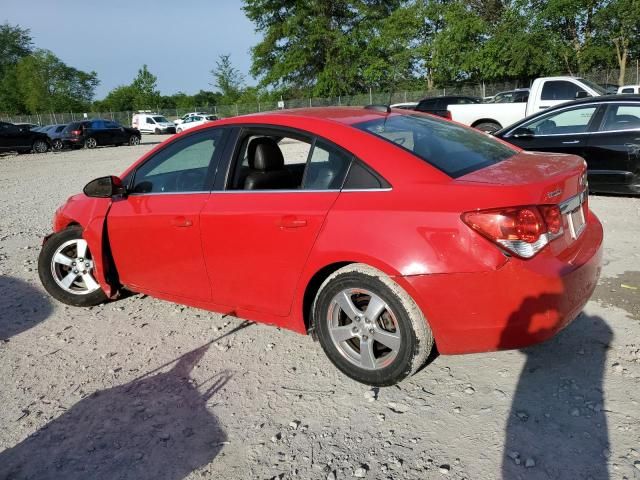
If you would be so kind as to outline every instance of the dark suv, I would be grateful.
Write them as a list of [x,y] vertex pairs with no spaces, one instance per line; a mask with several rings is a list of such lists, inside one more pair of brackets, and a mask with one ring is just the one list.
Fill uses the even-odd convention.
[[442,96],[440,97],[436,97],[426,98],[420,101],[415,110],[436,115],[450,119],[451,115],[447,107],[452,104],[468,104],[481,103],[481,99],[476,97],[462,96]]
[[93,119],[77,122],[72,122],[63,130],[62,141],[64,146],[94,148],[100,145],[139,145],[141,137],[140,130],[123,126],[114,121],[103,119]]
[[45,153],[51,146],[48,136],[44,133],[31,130],[29,127],[16,125],[10,123],[0,122],[0,152],[13,151],[20,153],[26,153],[33,151],[36,153]]

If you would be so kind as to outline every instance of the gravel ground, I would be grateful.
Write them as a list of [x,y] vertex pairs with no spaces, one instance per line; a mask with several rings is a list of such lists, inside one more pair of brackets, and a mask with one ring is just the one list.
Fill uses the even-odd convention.
[[102,479],[263,478],[339,479],[343,478],[564,479],[640,479],[640,222],[640,199],[592,196],[590,200],[606,229],[605,262],[601,283],[581,317],[553,340],[533,348],[517,351],[436,358],[431,365],[397,387],[370,389],[341,376],[309,337],[138,295],[89,309],[67,307],[48,298],[37,280],[36,262],[42,237],[49,232],[54,209],[93,177],[120,172],[162,137],[146,136],[140,146],[18,156],[0,156],[0,390],[0,478]]

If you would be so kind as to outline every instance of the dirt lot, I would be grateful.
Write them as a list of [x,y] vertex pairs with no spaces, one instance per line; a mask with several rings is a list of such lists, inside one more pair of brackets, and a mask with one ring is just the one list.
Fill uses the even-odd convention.
[[339,479],[343,478],[566,479],[640,479],[640,199],[591,196],[591,204],[606,226],[605,262],[601,284],[580,318],[551,342],[521,351],[436,358],[431,365],[398,387],[371,390],[340,375],[311,338],[137,295],[91,309],[69,308],[48,298],[37,280],[36,261],[42,237],[49,232],[54,209],[93,177],[119,172],[163,137],[145,137],[143,145],[40,155],[0,156],[0,374],[0,478],[102,479],[261,478]]

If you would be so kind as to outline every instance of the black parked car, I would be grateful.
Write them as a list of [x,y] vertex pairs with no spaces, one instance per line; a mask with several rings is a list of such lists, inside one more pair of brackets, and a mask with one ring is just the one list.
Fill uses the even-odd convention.
[[103,119],[93,119],[76,122],[73,122],[66,126],[62,133],[62,141],[64,146],[94,148],[100,145],[137,145],[140,143],[141,135],[138,129],[123,126],[114,121]]
[[26,153],[33,151],[36,153],[44,153],[49,149],[51,145],[48,137],[45,133],[33,131],[28,127],[24,126],[18,126],[10,123],[0,122],[0,152],[13,151],[20,153]]
[[62,140],[63,132],[67,124],[55,124],[42,127],[40,127],[37,131],[44,133],[48,136],[53,150],[61,150],[63,147],[63,142]]
[[575,154],[584,158],[588,166],[588,176],[590,191],[608,193],[640,194],[640,95],[608,95],[579,100],[558,105],[538,113],[497,132],[493,135],[526,150]]
[[415,110],[436,115],[450,119],[451,115],[447,107],[452,104],[470,104],[481,103],[481,99],[476,97],[464,96],[442,96],[440,97],[431,97],[421,100],[415,108]]

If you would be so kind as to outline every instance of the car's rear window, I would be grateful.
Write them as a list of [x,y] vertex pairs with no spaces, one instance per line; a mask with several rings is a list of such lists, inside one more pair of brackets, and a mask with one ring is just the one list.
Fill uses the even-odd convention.
[[391,142],[408,151],[452,177],[456,178],[466,174],[497,163],[516,154],[516,150],[481,132],[466,128],[452,122],[410,114],[406,115],[391,114],[381,118],[353,125],[355,127]]

